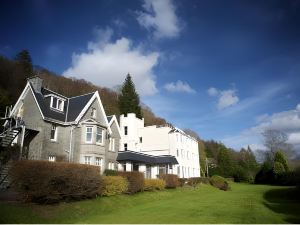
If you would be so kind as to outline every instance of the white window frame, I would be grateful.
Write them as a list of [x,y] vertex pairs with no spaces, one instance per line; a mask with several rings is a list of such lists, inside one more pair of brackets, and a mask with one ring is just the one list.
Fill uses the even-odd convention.
[[[93,126],[86,126],[85,133],[85,143],[92,143],[93,141]],[[91,133],[91,140],[90,141],[88,140],[87,139],[88,136],[86,135],[89,133]],[[88,128],[89,129],[91,129],[91,132],[88,132]]]
[[109,150],[114,152],[115,150],[115,139],[114,138],[110,138],[109,141]]
[[[58,129],[56,125],[57,124],[51,124],[50,136],[50,140],[56,142],[57,140],[57,135]],[[54,138],[52,138],[52,132],[54,129]]]
[[[66,101],[61,98],[55,96],[51,96],[50,103],[50,108],[53,109],[63,112],[64,106],[64,101]],[[56,99],[56,107],[53,106],[54,98]]]
[[84,164],[89,165],[93,164],[92,163],[92,159],[91,161],[92,157],[93,156],[84,156]]
[[[97,126],[96,128],[96,144],[100,144],[103,145],[103,135],[104,131],[103,133],[104,129],[101,127]],[[97,138],[98,140],[98,135],[99,137],[101,134],[101,141],[98,141]],[[102,130],[101,131],[101,133],[98,133],[98,129]]]
[[98,166],[102,167],[103,158],[99,157],[95,157],[95,165]]
[[91,115],[92,118],[96,118],[97,113],[96,108],[92,108]]
[[49,154],[48,161],[53,162],[57,161],[56,160],[56,156],[50,155]]

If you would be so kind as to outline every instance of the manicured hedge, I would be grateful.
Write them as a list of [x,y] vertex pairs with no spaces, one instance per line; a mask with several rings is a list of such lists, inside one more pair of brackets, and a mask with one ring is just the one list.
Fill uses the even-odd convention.
[[118,172],[119,176],[125,177],[129,183],[127,193],[132,194],[142,191],[144,186],[144,174],[137,171],[133,171],[131,172]]
[[76,200],[89,198],[93,198],[97,196],[98,190],[102,183],[100,173],[99,167],[95,166],[86,165],[61,162],[35,161],[25,160],[15,162],[10,170],[11,185],[20,192],[25,200],[44,204],[62,201]]
[[148,191],[163,190],[165,188],[166,184],[164,180],[160,179],[145,179],[144,183],[144,187],[143,189],[144,191]]
[[163,174],[159,176],[159,178],[164,180],[166,183],[166,188],[174,188],[178,187],[180,183],[179,184],[178,176],[173,174]]
[[100,190],[100,194],[103,196],[110,196],[120,194],[127,192],[128,186],[128,182],[126,178],[119,176],[105,176],[107,177],[103,177],[103,184]]
[[215,187],[220,189],[221,190],[222,190],[226,191],[230,189],[229,184],[226,180],[226,179],[220,176],[216,175],[215,175],[211,177],[210,180],[210,184]]

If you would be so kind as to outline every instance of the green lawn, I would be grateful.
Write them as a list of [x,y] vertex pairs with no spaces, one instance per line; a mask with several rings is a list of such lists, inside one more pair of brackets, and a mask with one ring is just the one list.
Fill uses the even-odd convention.
[[97,199],[71,203],[62,203],[58,205],[42,206],[34,204],[0,203],[0,223],[300,223],[300,203],[295,188],[287,187],[277,187],[264,185],[232,184],[232,190],[224,192],[207,185],[203,185],[196,189],[190,188],[179,188],[175,190],[169,190],[158,192],[147,192],[141,193],[131,196],[125,195],[97,198]]

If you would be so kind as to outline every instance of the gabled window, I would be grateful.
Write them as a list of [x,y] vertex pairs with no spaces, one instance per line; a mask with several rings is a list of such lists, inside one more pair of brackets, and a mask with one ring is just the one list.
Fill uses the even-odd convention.
[[128,127],[126,126],[124,126],[124,135],[128,135]]
[[92,118],[96,118],[96,109],[94,108],[92,108],[91,112],[91,116]]
[[109,150],[111,151],[115,151],[115,139],[114,138],[110,138]]
[[61,111],[63,111],[64,107],[64,100],[56,97],[55,96],[51,96],[50,104],[50,108],[53,109]]
[[56,141],[57,137],[57,128],[55,124],[52,124],[50,134],[50,140],[52,141]]
[[86,127],[86,143],[92,143],[92,137],[93,131],[93,127]]
[[97,127],[96,134],[96,143],[101,144],[103,144],[103,129],[99,127]]

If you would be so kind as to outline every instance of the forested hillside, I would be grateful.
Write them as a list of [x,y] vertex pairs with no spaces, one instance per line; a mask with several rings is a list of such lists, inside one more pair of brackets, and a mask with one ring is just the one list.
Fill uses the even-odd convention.
[[[0,56],[0,75],[1,79],[0,86],[0,112],[2,116],[5,111],[5,106],[14,104],[25,86],[27,78],[33,75],[37,75],[43,79],[43,84],[45,87],[69,97],[84,94],[98,90],[105,109],[108,116],[114,114],[118,116],[120,112],[118,104],[118,93],[108,88],[96,86],[91,83],[81,79],[81,80],[74,78],[67,78],[56,74],[46,69],[38,67],[33,68],[32,65],[30,56],[27,51],[23,51],[17,55],[15,60],[13,60]],[[145,125],[158,125],[166,123],[165,119],[155,116],[149,107],[143,105],[142,108],[143,117],[145,118]],[[124,74],[124,80],[126,75]]]

